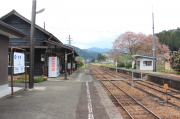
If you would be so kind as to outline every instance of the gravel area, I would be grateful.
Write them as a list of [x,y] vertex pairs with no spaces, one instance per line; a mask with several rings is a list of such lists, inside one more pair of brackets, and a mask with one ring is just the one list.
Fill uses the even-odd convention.
[[[115,81],[113,82],[124,90],[129,94],[139,101],[141,103],[151,110],[153,112],[159,116],[159,117],[169,119],[180,118],[180,111],[175,108],[174,106],[168,107],[167,107],[163,105],[167,103],[166,102],[160,103],[153,97],[143,92],[138,90],[135,88],[131,86],[127,85],[127,83],[120,81]],[[145,89],[145,88],[146,87],[142,88]]]
[[[179,106],[180,108],[180,100],[171,97],[167,98],[171,100],[168,101],[175,105],[166,106],[166,95],[161,94],[156,91],[153,91],[153,89],[149,89],[149,88],[145,86],[139,85],[134,82],[134,87],[133,87],[125,82],[121,81],[113,81],[113,82],[137,100],[144,105],[150,110],[160,117],[160,118],[165,119],[176,119],[180,118],[180,109],[176,107]],[[103,85],[102,86],[106,92],[109,97],[117,108],[121,114],[123,118],[128,118],[126,114],[122,109],[117,103],[110,93],[105,89]],[[108,75],[109,74],[102,72],[104,71],[99,69],[101,68],[99,68],[98,72],[94,71],[95,75],[96,78],[105,79],[105,77],[108,79],[112,79],[115,77]],[[102,75],[106,76],[104,77],[98,73],[104,74]],[[133,81],[127,81],[130,83]],[[179,95],[175,95],[178,97],[179,97]],[[158,90],[162,90],[164,89],[160,89]],[[168,91],[169,93],[171,92],[169,91]],[[151,86],[154,87],[156,86]],[[125,76],[124,74],[123,76]],[[128,75],[127,77],[129,77]],[[139,90],[140,89],[142,90]],[[175,106],[176,105],[178,106]]]

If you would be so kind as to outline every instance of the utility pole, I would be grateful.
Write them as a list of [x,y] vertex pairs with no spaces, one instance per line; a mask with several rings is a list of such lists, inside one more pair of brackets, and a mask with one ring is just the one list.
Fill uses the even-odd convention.
[[35,32],[35,25],[36,11],[36,0],[32,0],[32,13],[31,22],[31,26],[30,41],[30,63],[29,70],[30,68],[29,73],[29,89],[35,88],[34,87],[34,46],[35,38],[34,40]]
[[34,53],[34,48],[35,38],[34,40],[35,34],[35,24],[36,14],[41,13],[45,10],[44,8],[36,12],[36,0],[32,0],[32,12],[31,21],[31,25],[30,40],[30,59],[29,74],[29,89],[35,88],[34,87],[34,57],[35,51]]
[[70,38],[70,34],[69,36],[69,40],[66,41],[69,41],[69,46],[71,46],[71,41],[72,41],[74,40],[70,40],[74,38]]
[[153,52],[153,72],[155,72],[155,45],[154,32],[154,13],[152,13],[152,22],[153,36],[153,50],[152,48]]

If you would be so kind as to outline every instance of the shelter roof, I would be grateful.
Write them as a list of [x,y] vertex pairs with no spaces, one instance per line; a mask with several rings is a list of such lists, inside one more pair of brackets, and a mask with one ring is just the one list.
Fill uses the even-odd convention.
[[158,60],[158,58],[149,56],[141,55],[132,55],[132,57],[140,57],[153,59],[155,58],[155,60]]

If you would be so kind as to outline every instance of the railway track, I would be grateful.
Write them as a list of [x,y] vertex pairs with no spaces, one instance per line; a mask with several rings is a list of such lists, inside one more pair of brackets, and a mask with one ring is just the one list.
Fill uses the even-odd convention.
[[[163,86],[161,86],[157,84],[156,84],[146,81],[136,80],[138,81],[134,81],[134,82],[136,85],[140,85],[139,87],[145,88],[143,87],[145,87],[158,92],[162,94],[164,96],[166,95],[166,91]],[[178,100],[180,99],[180,91],[179,91],[169,88],[167,92],[167,94],[169,98],[170,100],[170,98],[174,98]],[[130,76],[125,74],[119,73],[117,73],[117,78],[129,79],[133,78]],[[101,68],[98,69],[100,69],[107,74],[111,75],[111,76],[115,77],[115,71],[111,71],[105,70]],[[129,84],[130,85],[133,83],[129,80],[125,81],[124,79],[123,81]],[[165,97],[164,99],[166,100]],[[135,77],[134,79],[136,79]],[[180,106],[179,104],[178,106]]]
[[[108,74],[106,73],[101,72],[103,71],[98,71],[96,67],[90,66],[90,68],[95,76],[104,86],[111,94],[122,108],[124,109],[128,116],[128,118],[133,118],[131,119],[138,118],[145,119],[149,118],[154,119],[160,119],[160,117],[159,117],[154,113],[138,101],[126,92],[121,88],[111,81],[108,79],[113,77],[106,75]],[[102,79],[106,79],[108,81],[102,81]],[[105,75],[109,76],[107,77]]]
[[[131,76],[126,74],[120,73],[118,71],[117,76],[117,78],[120,79],[131,79],[133,77]],[[111,75],[112,77],[116,77],[116,72],[114,71],[107,70],[102,68],[98,68],[100,69],[107,74]],[[134,76],[133,79],[136,79]]]

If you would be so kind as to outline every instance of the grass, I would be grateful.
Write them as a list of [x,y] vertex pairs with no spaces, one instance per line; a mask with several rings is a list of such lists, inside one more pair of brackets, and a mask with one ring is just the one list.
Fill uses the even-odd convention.
[[[169,70],[169,74],[179,74],[177,72],[173,70]],[[159,72],[168,73],[168,70],[162,70]]]
[[101,65],[107,67],[112,68],[116,68],[116,66],[114,66],[106,64]]
[[43,77],[39,77],[39,78],[34,79],[34,83],[37,83],[45,81],[44,80],[44,78]]
[[[85,69],[85,65],[82,66],[77,68],[78,69]],[[87,64],[86,65],[87,67]]]

